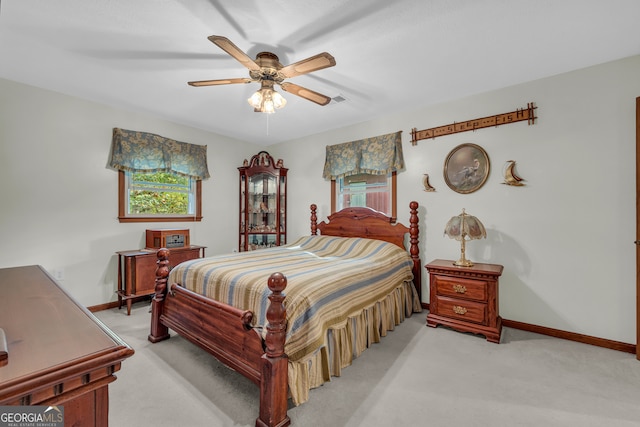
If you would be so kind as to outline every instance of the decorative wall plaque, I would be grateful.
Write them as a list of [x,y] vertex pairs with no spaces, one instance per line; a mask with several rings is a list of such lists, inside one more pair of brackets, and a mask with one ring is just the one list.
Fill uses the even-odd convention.
[[482,187],[487,180],[490,170],[490,163],[488,155],[483,148],[475,144],[466,143],[456,147],[450,152],[445,161],[444,168],[444,176],[446,184],[453,190],[459,193],[464,194],[472,193]]
[[412,145],[417,145],[418,140],[429,139],[434,139],[437,137],[484,128],[519,122],[526,120],[530,126],[535,123],[535,110],[537,107],[532,102],[527,104],[527,108],[519,109],[515,111],[461,122],[455,122],[451,124],[422,130],[418,130],[415,128],[411,129]]

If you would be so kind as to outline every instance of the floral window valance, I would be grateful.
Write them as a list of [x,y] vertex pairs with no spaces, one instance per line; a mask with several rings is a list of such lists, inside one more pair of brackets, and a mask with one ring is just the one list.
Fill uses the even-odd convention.
[[115,169],[134,172],[171,172],[196,179],[206,179],[210,177],[207,164],[207,146],[191,144],[170,139],[157,135],[149,133],[132,131],[118,128],[114,128],[113,133],[111,155],[109,165]]
[[339,144],[326,147],[326,157],[323,175],[325,179],[335,179],[347,176],[363,173],[375,175],[385,175],[404,168],[401,138],[402,130],[394,133]]

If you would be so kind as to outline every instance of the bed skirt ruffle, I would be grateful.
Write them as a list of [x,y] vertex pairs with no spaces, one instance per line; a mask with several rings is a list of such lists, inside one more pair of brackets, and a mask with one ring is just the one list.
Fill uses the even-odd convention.
[[295,361],[288,361],[288,380],[290,397],[296,406],[307,401],[309,397],[309,391],[331,380],[331,376],[340,376],[342,369],[350,365],[360,354],[374,343],[378,343],[385,336],[414,312],[422,312],[421,302],[412,282],[403,282],[385,297],[370,306],[349,315],[346,321],[330,328],[326,332],[324,345],[311,355],[303,359]]

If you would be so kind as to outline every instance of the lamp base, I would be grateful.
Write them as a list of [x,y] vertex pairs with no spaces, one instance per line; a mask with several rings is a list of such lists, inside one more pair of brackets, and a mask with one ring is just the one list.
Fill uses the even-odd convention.
[[460,258],[459,260],[454,262],[453,264],[456,266],[465,267],[471,267],[475,264],[465,258]]

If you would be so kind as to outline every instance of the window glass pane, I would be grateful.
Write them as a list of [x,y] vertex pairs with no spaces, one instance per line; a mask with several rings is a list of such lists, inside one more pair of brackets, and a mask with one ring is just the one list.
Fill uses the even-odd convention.
[[351,182],[349,186],[345,188],[345,194],[349,194],[349,205],[352,207],[366,207],[367,197],[366,199],[367,183],[365,182]]
[[381,175],[359,174],[337,179],[338,190],[336,194],[337,199],[336,204],[338,210],[348,207],[368,207],[391,216],[391,175]]
[[132,215],[192,215],[194,211],[194,181],[188,177],[164,172],[156,173],[127,173],[127,187],[128,203],[127,214]]

